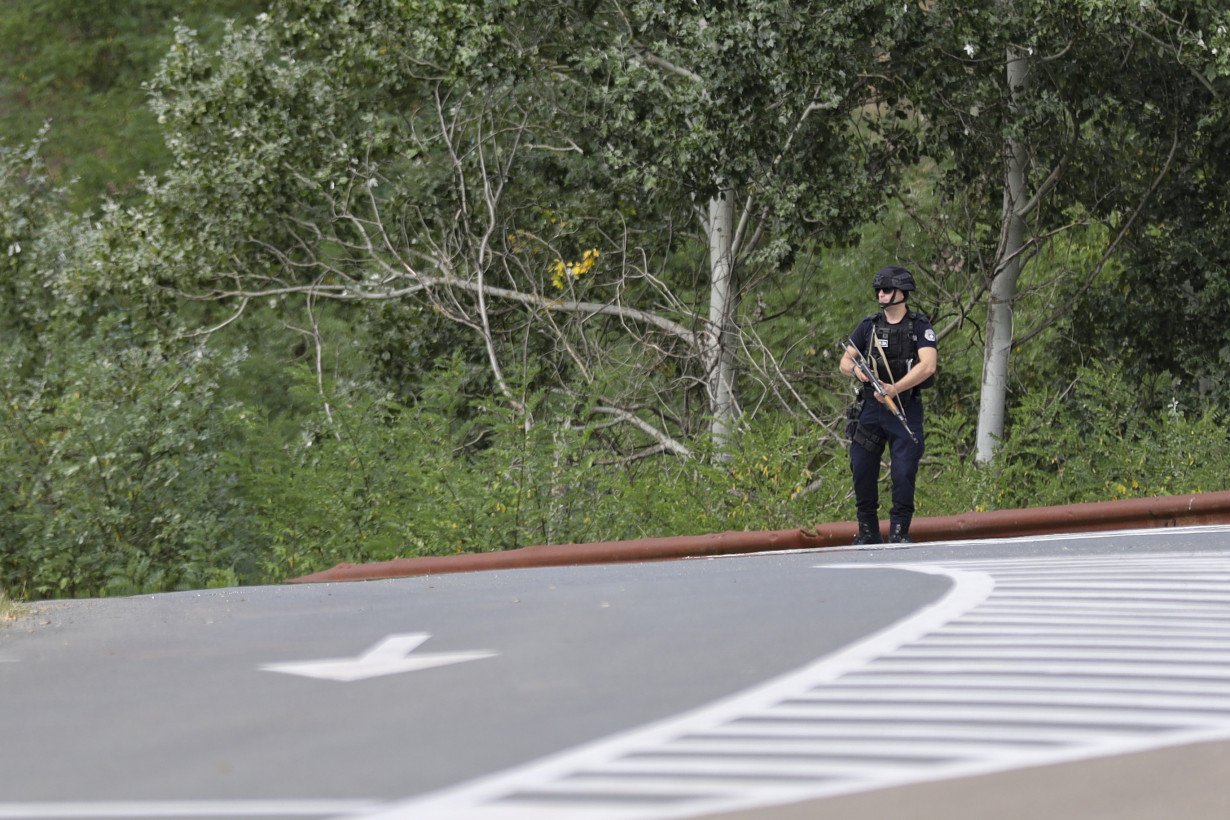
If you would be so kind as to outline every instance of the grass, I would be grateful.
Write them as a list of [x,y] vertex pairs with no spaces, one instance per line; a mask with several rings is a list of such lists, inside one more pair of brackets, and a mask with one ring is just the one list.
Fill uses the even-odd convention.
[[4,623],[16,620],[20,613],[20,609],[18,605],[10,600],[4,592],[0,589],[0,623]]

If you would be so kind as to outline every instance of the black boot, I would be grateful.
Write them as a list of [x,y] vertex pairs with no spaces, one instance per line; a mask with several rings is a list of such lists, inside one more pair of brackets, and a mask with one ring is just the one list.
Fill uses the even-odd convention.
[[881,544],[882,540],[880,534],[878,519],[872,518],[859,518],[858,523],[858,532],[851,545]]
[[909,536],[909,522],[894,521],[890,523],[889,543],[911,543]]

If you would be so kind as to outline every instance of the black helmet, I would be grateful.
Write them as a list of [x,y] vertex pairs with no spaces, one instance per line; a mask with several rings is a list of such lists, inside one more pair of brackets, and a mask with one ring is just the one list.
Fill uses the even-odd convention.
[[906,292],[914,290],[916,286],[912,274],[905,268],[897,266],[887,266],[877,272],[873,280],[873,288],[877,289],[884,288],[893,288]]

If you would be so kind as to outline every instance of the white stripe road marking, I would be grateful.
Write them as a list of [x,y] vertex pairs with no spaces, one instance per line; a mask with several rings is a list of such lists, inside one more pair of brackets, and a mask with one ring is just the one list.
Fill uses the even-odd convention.
[[[1206,620],[1230,623],[1230,611],[1225,610],[1223,605],[1189,604],[1179,605],[1143,600],[1135,601],[1083,601],[1080,607],[1063,607],[1062,612],[1069,614],[1081,614],[1099,617],[1106,615],[1124,614],[1133,616],[1139,613],[1156,618],[1172,618],[1183,621],[1195,615]],[[988,613],[994,614],[1053,613],[1063,602],[1030,600],[1026,601],[998,601],[987,609]]]
[[922,638],[920,642],[928,645],[944,643],[956,643],[967,644],[985,640],[998,645],[1007,639],[1032,638],[1031,643],[1046,641],[1065,641],[1069,639],[1108,641],[1120,641],[1125,638],[1136,638],[1140,641],[1157,641],[1172,645],[1176,643],[1208,644],[1225,645],[1215,628],[1211,639],[1207,629],[1187,629],[1180,626],[1127,628],[1120,626],[1091,625],[1083,621],[1070,623],[1063,628],[1047,628],[1026,625],[1014,626],[1005,625],[997,626],[984,622],[963,626],[954,624],[946,629],[943,636]]
[[[1129,601],[1135,604],[1140,601],[1176,602],[1185,605],[1196,603],[1213,603],[1224,606],[1224,594],[1212,593],[1197,593],[1177,589],[1167,592],[1147,592],[1133,593],[1122,591],[1105,592],[1086,589],[1079,592],[1080,597],[1087,602],[1125,602]],[[1069,600],[1077,588],[1059,589],[1018,587],[1010,590],[1006,589],[1001,591],[997,598],[1005,602],[1010,602],[1017,599],[1025,599],[1033,602],[1054,599]]]
[[[1136,649],[1146,651],[1158,649],[1221,650],[1227,645],[1223,638],[1170,639],[1163,635],[1134,637],[1130,635],[1113,636],[1101,635],[1091,635],[1083,631],[1068,636],[1034,632],[1022,633],[1028,637],[1013,642],[1013,646],[1028,647],[1073,647],[1111,649]],[[917,649],[936,650],[945,648],[1004,647],[1004,635],[996,637],[925,638],[915,644]]]
[[929,674],[956,674],[961,672],[1054,675],[1081,675],[1095,672],[1109,677],[1155,677],[1165,679],[1184,678],[1205,679],[1226,684],[1230,669],[1221,663],[1207,666],[1137,663],[1099,663],[1095,665],[1079,661],[1067,663],[1051,662],[1041,663],[1037,660],[1003,661],[985,661],[974,659],[954,661],[918,661],[911,659],[884,658],[879,664],[881,668],[898,673]]
[[954,624],[949,627],[951,634],[980,629],[995,628],[1005,626],[1036,625],[1038,629],[1070,627],[1081,629],[1106,629],[1126,626],[1150,630],[1169,630],[1195,632],[1201,631],[1207,634],[1223,635],[1229,622],[1225,619],[1198,619],[1194,617],[1168,617],[1140,614],[1100,614],[1097,621],[1091,621],[1088,617],[1071,614],[1054,614],[1051,609],[1031,614],[980,610],[980,617],[978,623]]
[[[793,702],[821,703],[844,702],[867,703],[880,701],[924,703],[971,703],[982,702],[1006,704],[1011,703],[1038,703],[1040,696],[1037,689],[1014,689],[1000,688],[984,691],[967,691],[923,685],[908,689],[856,688],[834,691],[831,686],[822,691],[810,692],[796,697]],[[1140,692],[1116,692],[1096,691],[1050,691],[1044,696],[1047,704],[1106,706],[1112,705],[1139,709],[1141,702]],[[1152,695],[1148,698],[1149,707],[1158,709],[1192,707],[1230,712],[1230,693],[1210,694],[1206,690],[1198,694]]]
[[775,718],[797,718],[807,720],[930,720],[940,723],[951,721],[1023,724],[1039,723],[1120,726],[1201,728],[1210,721],[1230,718],[1223,710],[1145,711],[1140,709],[1088,708],[1065,708],[1035,701],[1027,707],[1009,704],[1001,706],[973,703],[944,706],[933,703],[891,704],[801,704],[775,707],[768,714]]
[[1178,591],[1183,593],[1201,591],[1218,593],[1224,590],[1224,581],[1230,581],[1230,576],[1211,577],[1202,575],[1200,581],[1185,580],[1181,577],[1170,575],[1168,580],[1151,574],[1148,581],[1142,581],[1135,573],[1123,575],[1126,580],[1105,580],[1104,574],[1100,573],[1096,576],[1086,577],[1079,576],[1066,576],[1061,580],[1046,580],[1032,574],[1025,576],[1029,581],[1007,582],[997,578],[997,589],[1004,593],[1010,590],[1079,590],[1087,596],[1092,590],[1125,591],[1132,593],[1135,598],[1137,593],[1152,590],[1161,591],[1169,594]]
[[1125,679],[1111,676],[1069,675],[1056,679],[1035,674],[1025,675],[967,673],[951,675],[928,675],[924,677],[889,673],[870,672],[848,675],[838,686],[862,693],[874,687],[887,691],[897,688],[925,691],[934,687],[946,687],[950,690],[992,692],[1004,689],[1034,689],[1052,692],[1077,691],[1112,691],[1128,693],[1168,693],[1209,694],[1210,686],[1201,680],[1164,680],[1156,678]]
[[[902,756],[897,756],[900,765],[894,766],[885,762],[886,757],[860,763],[847,756],[837,756],[833,759],[809,761],[790,761],[752,754],[741,757],[730,755],[723,759],[704,758],[696,755],[670,758],[660,753],[642,758],[625,757],[605,764],[600,771],[605,774],[620,773],[649,775],[703,775],[768,776],[799,775],[809,777],[870,777],[887,770],[898,776],[907,775],[914,767]],[[687,784],[677,784],[677,790],[687,790]],[[635,782],[629,782],[630,787],[635,788]],[[725,791],[733,791],[728,786]]]
[[[685,738],[739,736],[751,738],[776,737],[844,739],[936,740],[936,725],[934,721],[918,722],[905,721],[879,722],[862,721],[856,723],[847,721],[819,722],[787,722],[749,719],[710,731],[684,735]],[[1023,728],[1005,725],[995,726],[994,739],[1028,747],[1068,746],[1075,734],[1071,727],[1055,728],[1033,725]],[[961,722],[949,722],[944,726],[943,739],[950,741],[960,740],[973,744],[988,743],[987,724],[973,724]],[[1100,729],[1096,732],[1085,732],[1085,738],[1104,738],[1109,730]],[[1134,730],[1123,729],[1121,733],[1134,735]]]
[[1047,659],[1097,661],[1101,660],[1187,663],[1192,662],[1218,664],[1230,663],[1230,652],[1216,651],[1170,651],[1139,647],[1134,651],[1115,650],[1089,646],[1074,648],[1053,646],[1034,649],[1012,646],[988,649],[985,644],[977,645],[965,650],[956,649],[949,645],[936,647],[925,645],[901,649],[895,656],[899,659],[970,659],[975,660],[1004,658],[1049,660]]
[[352,815],[370,810],[380,804],[371,800],[287,800],[174,801],[0,803],[0,819],[40,820],[46,818],[61,818],[67,820],[78,820],[82,818],[124,818],[132,820],[143,818],[199,818],[232,817],[240,818],[304,816],[313,817],[334,817]]
[[[1036,584],[1071,585],[1074,579],[1081,579],[1083,583],[1092,583],[1099,587],[1107,587],[1127,582],[1121,579],[1133,580],[1141,578],[1141,568],[1128,565],[1103,565],[1074,572],[1060,569],[1048,570],[1019,569],[1015,570],[995,569],[999,588],[1017,583],[1014,579],[1021,577],[1034,579]],[[1189,584],[1200,583],[1192,580],[1190,569],[1178,572],[1159,571],[1148,573],[1148,579],[1157,583],[1172,582],[1185,587]],[[1200,581],[1221,582],[1230,580],[1230,574],[1215,572],[1207,572],[1200,575]]]
[[[708,737],[694,737],[673,742],[670,747],[672,752],[720,753],[729,755],[754,753],[826,756],[839,755],[873,755],[886,758],[964,756],[969,752],[967,741],[936,740],[930,737],[914,738],[830,738],[826,739],[789,737],[748,739]],[[979,743],[985,755],[997,749],[1008,751],[1019,751],[1019,745],[996,738]]]
[[856,568],[908,570],[949,576],[954,585],[941,602],[809,667],[717,704],[461,787],[375,810],[369,818],[473,818],[477,820],[632,820],[689,816],[926,781],[1230,737],[1230,603],[1230,552],[1117,556],[1051,556],[1003,560],[955,561],[947,565],[861,565]]
[[[993,606],[988,608],[987,614],[1019,612],[1041,615],[1074,615],[1078,613],[1096,613],[1113,617],[1120,611],[1125,611],[1131,615],[1135,624],[1137,616],[1153,617],[1163,620],[1178,620],[1184,624],[1191,617],[1203,617],[1212,622],[1224,624],[1230,617],[1230,612],[1224,611],[1225,601],[1211,595],[1206,599],[1195,596],[1175,596],[1167,598],[1145,595],[1132,597],[1121,594],[1103,595],[1092,593],[1068,592],[1052,596],[1005,592],[1002,596],[998,596]],[[1075,595],[1081,598],[1079,607],[1069,606],[1068,601]]]

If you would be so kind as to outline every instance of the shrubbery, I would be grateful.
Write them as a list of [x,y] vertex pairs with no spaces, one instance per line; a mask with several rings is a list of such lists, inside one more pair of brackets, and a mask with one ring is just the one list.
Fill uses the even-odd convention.
[[10,350],[0,380],[4,402],[0,412],[0,531],[5,548],[0,567],[0,585],[22,598],[132,593],[176,588],[216,586],[258,579],[244,563],[245,541],[234,474],[221,471],[228,433],[240,412],[218,400],[217,384],[228,364],[203,348],[171,352],[135,344],[116,328],[104,327],[98,335],[58,349],[34,365],[37,376],[20,380]]
[[825,441],[814,432],[796,430],[788,423],[771,424],[740,437],[729,459],[655,457],[616,463],[590,440],[593,432],[550,417],[527,429],[518,417],[495,410],[477,411],[468,423],[459,424],[449,408],[461,371],[441,370],[421,401],[410,407],[360,390],[332,402],[332,421],[315,424],[297,440],[276,443],[256,434],[233,460],[249,500],[249,515],[266,542],[265,567],[270,578],[318,570],[339,562],[512,548],[539,543],[579,542],[736,529],[796,526],[824,513],[822,500],[833,496],[837,472],[819,482],[827,492],[804,493],[805,485],[822,477],[807,467]]
[[[691,459],[660,456],[614,464],[592,444],[592,432],[550,415],[544,398],[536,408],[542,421],[527,430],[518,417],[487,406],[460,424],[453,408],[460,368],[436,370],[419,403],[400,404],[366,383],[329,395],[331,420],[321,411],[299,425],[269,419],[266,411],[226,397],[240,360],[192,347],[177,351],[124,344],[123,333],[112,327],[45,362],[40,379],[3,378],[4,404],[0,411],[1,587],[18,598],[117,594],[243,583],[273,582],[347,562],[511,548],[528,545],[743,530],[784,529],[853,517],[844,447],[819,427],[761,415],[735,441],[724,461],[704,452]],[[994,467],[978,467],[971,458],[973,418],[953,413],[931,418],[919,485],[920,516],[1213,490],[1230,467],[1224,414],[1171,407],[1153,416],[1132,400],[1134,385],[1114,369],[1081,370],[1068,390],[1022,397]],[[300,402],[321,402],[313,375],[304,368],[296,393]]]
[[1011,412],[1011,422],[993,467],[979,468],[960,454],[972,420],[953,416],[940,419],[929,428],[929,455],[919,482],[919,502],[924,514],[951,514],[965,511],[1015,508],[1162,495],[1174,495],[1222,490],[1228,467],[1226,413],[1215,407],[1184,409],[1173,399],[1159,412],[1141,402],[1140,373],[1129,379],[1122,369],[1106,367],[1081,368],[1069,386],[1057,391],[1038,391],[1023,396]]

